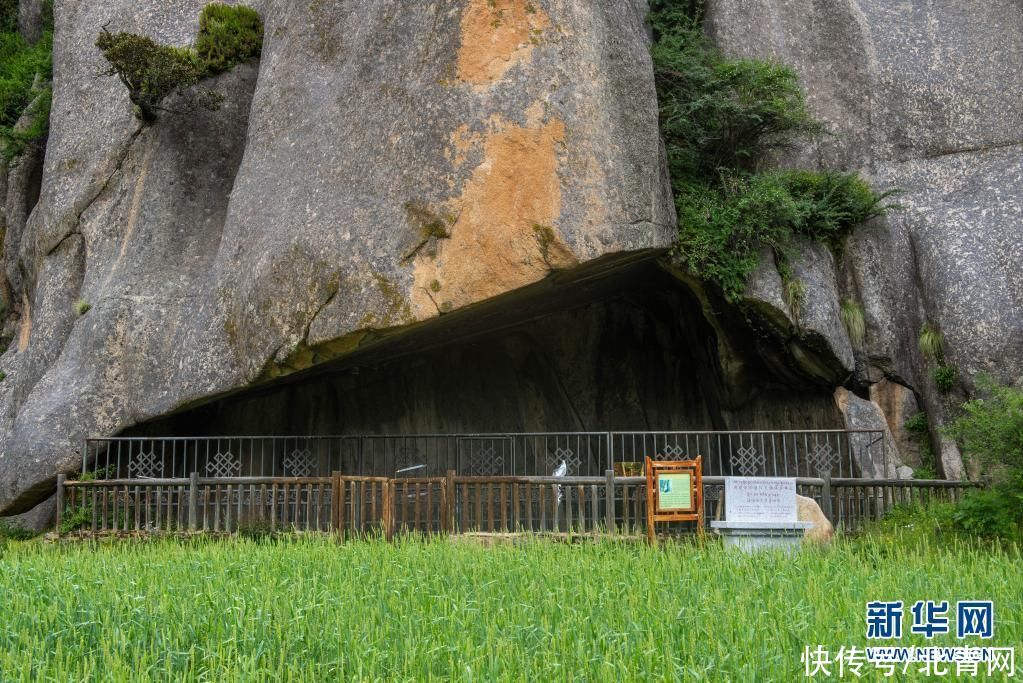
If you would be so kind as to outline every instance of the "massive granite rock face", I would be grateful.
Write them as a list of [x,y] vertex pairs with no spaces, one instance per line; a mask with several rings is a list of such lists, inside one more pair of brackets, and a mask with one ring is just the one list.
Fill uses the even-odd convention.
[[[166,113],[155,126],[140,129],[118,80],[95,76],[104,66],[93,44],[101,26],[140,33],[179,46],[193,40],[203,0],[57,0],[53,115],[40,196],[19,239],[5,246],[5,263],[19,308],[14,345],[0,360],[7,379],[0,384],[0,511],[18,512],[48,493],[57,472],[75,469],[84,436],[113,433],[186,405],[349,352],[375,330],[418,323],[537,281],[554,271],[610,253],[667,246],[675,219],[661,153],[643,0],[444,0],[429,3],[371,0],[254,3],[267,23],[261,63],[242,66],[211,84],[227,96],[221,112]],[[84,316],[75,311],[79,300],[92,306]]]
[[[836,276],[840,296],[863,302],[868,338],[859,355],[858,376],[866,384],[887,376],[914,388],[935,425],[944,419],[948,405],[929,377],[933,367],[918,352],[916,339],[925,323],[938,328],[944,336],[947,361],[958,367],[967,387],[976,372],[990,372],[1004,381],[1019,382],[1023,376],[1023,181],[1023,6],[1016,0],[966,4],[952,0],[893,3],[886,0],[847,0],[824,4],[806,0],[711,0],[707,28],[721,47],[733,55],[774,58],[794,67],[800,75],[812,109],[835,134],[803,150],[790,162],[862,170],[880,190],[900,188],[902,209],[853,236]],[[944,440],[942,463],[950,476],[962,473],[962,462],[950,441]],[[811,278],[809,298],[833,299],[832,283]]]
[[[0,364],[0,512],[20,512],[47,495],[58,472],[76,469],[84,436],[113,434],[295,372],[361,353],[451,312],[470,311],[569,268],[575,275],[606,257],[670,245],[675,220],[661,149],[643,0],[322,0],[253,2],[267,23],[263,58],[220,77],[212,84],[227,96],[220,112],[168,112],[153,128],[140,128],[117,79],[96,77],[104,65],[93,41],[104,24],[182,46],[193,39],[204,0],[56,0],[54,104],[46,159],[27,159],[0,182],[6,195],[3,292],[14,340]],[[916,400],[939,424],[948,400],[937,393],[915,340],[925,322],[942,329],[947,355],[965,377],[984,369],[1011,380],[1023,375],[1023,242],[1020,238],[1023,10],[1018,1],[902,3],[867,0],[823,4],[805,0],[711,0],[708,27],[727,52],[780,58],[800,71],[812,107],[837,133],[790,161],[864,170],[881,188],[900,187],[905,209],[856,233],[841,259],[811,245],[793,264],[809,296],[793,311],[770,264],[759,272],[740,307],[728,307],[686,281],[707,321],[678,332],[713,395],[690,401],[691,386],[621,393],[627,411],[594,405],[542,416],[552,428],[574,428],[574,420],[657,417],[659,428],[696,422],[713,426],[812,426],[857,425],[900,432],[899,420],[836,386],[843,384],[865,396],[883,378],[912,387]],[[669,326],[632,312],[629,334],[588,335],[595,364],[575,366],[570,333],[536,324],[569,377],[588,378],[619,348],[599,339],[660,339],[651,350],[672,345]],[[867,340],[855,348],[840,323],[839,304],[847,297],[863,303]],[[506,364],[498,374],[507,388],[536,371],[537,397],[566,389],[533,365]],[[320,394],[281,384],[277,405],[312,406]],[[387,397],[356,383],[366,400],[349,407],[370,429],[380,414],[357,410]],[[520,360],[537,349],[510,337],[490,347]],[[22,0],[23,31],[38,31],[39,0]],[[961,472],[959,455],[949,441],[941,454],[946,474]],[[460,350],[434,356],[438,372],[459,367]],[[431,425],[397,413],[385,422],[412,429]],[[758,399],[748,386],[768,375],[774,384]],[[536,425],[524,408],[508,428]],[[450,418],[451,429],[472,428],[460,413]],[[435,383],[416,382],[415,395],[427,396]],[[622,366],[615,375],[624,383],[638,379]],[[552,403],[533,401],[528,410],[542,414]],[[657,372],[638,360],[630,372]],[[402,391],[391,373],[387,391]],[[580,397],[595,388],[581,379]]]

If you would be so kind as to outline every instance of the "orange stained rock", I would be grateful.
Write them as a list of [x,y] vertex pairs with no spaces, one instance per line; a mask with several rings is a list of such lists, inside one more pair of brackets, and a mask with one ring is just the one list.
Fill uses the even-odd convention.
[[545,29],[549,27],[550,20],[535,0],[470,0],[463,14],[461,28],[461,44],[457,59],[457,75],[459,79],[479,87],[485,87],[501,79],[508,70],[518,62],[529,59],[534,46]]
[[576,258],[561,239],[557,229],[562,199],[559,173],[559,152],[564,143],[565,127],[561,120],[553,120],[535,127],[523,127],[496,119],[492,131],[485,136],[483,159],[464,186],[462,194],[448,203],[457,217],[451,229],[449,238],[439,240],[435,255],[423,249],[416,257],[413,303],[418,319],[436,315],[438,309],[456,308],[510,291],[542,279],[553,269],[566,268],[576,263]]

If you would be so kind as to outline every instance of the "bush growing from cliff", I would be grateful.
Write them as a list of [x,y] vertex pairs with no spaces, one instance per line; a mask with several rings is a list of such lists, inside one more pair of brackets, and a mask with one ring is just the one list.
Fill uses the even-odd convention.
[[680,18],[676,25],[658,21],[657,40],[651,50],[656,69],[662,133],[669,147],[669,158],[673,177],[699,181],[715,176],[721,168],[753,172],[768,152],[793,145],[793,137],[818,134],[824,129],[809,113],[795,72],[784,66],[762,60],[730,60],[723,57],[708,43],[699,26]]
[[[51,97],[49,83],[52,77],[52,13],[44,11],[44,31],[42,37],[34,44],[27,43],[18,32],[17,23],[18,3],[7,0],[0,7],[0,156],[9,162],[22,153],[31,145],[39,143],[47,138]],[[16,125],[25,113],[30,114],[27,125],[16,129]]]
[[144,123],[151,124],[157,120],[159,112],[164,110],[162,104],[169,95],[176,93],[196,104],[204,105],[212,109],[220,105],[208,91],[191,94],[185,91],[200,81],[200,72],[186,50],[160,45],[146,37],[125,32],[111,33],[104,29],[95,43],[111,66],[103,75],[117,76],[129,91],[129,98],[134,106],[136,117]]
[[932,377],[937,387],[941,393],[946,394],[950,392],[955,386],[958,375],[958,370],[953,366],[947,365],[943,365],[936,368],[932,372]]
[[258,14],[249,7],[210,4],[200,14],[200,29],[195,47],[183,48],[161,45],[147,37],[125,32],[111,33],[104,28],[95,43],[111,66],[104,74],[118,77],[128,90],[137,118],[145,124],[152,124],[157,120],[159,112],[166,110],[162,102],[172,94],[178,94],[189,107],[200,107],[212,110],[218,109],[224,97],[208,89],[195,87],[201,80],[220,74],[247,60],[259,57],[262,46],[263,26]]
[[650,17],[655,39],[652,49],[661,121],[679,221],[679,234],[674,250],[675,260],[699,277],[719,285],[728,299],[738,300],[765,247],[772,249],[788,286],[792,275],[786,264],[794,236],[805,236],[838,251],[853,228],[886,212],[885,195],[876,193],[857,174],[798,170],[762,172],[760,165],[772,152],[792,146],[796,141],[821,135],[825,128],[810,113],[794,70],[765,60],[733,60],[725,58],[704,37],[699,21],[703,14],[700,0],[660,0],[652,4]]
[[232,6],[217,4],[211,4],[204,8],[200,16],[199,32],[194,50],[202,71],[207,76],[223,73],[246,61],[260,56],[263,42],[263,23],[257,11],[245,6]]
[[675,198],[679,225],[674,257],[695,274],[718,284],[729,299],[736,300],[742,295],[748,277],[757,266],[763,247],[768,246],[784,261],[794,236],[801,235],[836,249],[840,248],[844,237],[855,226],[883,213],[880,199],[858,176],[836,172],[778,171],[751,174],[729,170],[720,172],[716,183],[675,183]]

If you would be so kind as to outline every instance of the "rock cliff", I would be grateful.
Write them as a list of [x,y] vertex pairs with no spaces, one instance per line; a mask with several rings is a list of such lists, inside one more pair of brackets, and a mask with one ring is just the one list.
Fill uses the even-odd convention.
[[[863,303],[867,325],[866,342],[857,354],[857,378],[871,385],[886,377],[913,388],[935,425],[941,422],[959,391],[948,399],[939,392],[916,345],[922,327],[929,324],[942,332],[948,362],[958,368],[964,391],[973,388],[969,379],[983,372],[1012,383],[1023,377],[1023,151],[1023,3],[1011,0],[968,5],[953,1],[892,3],[885,0],[847,0],[821,4],[810,0],[710,1],[706,26],[718,45],[731,55],[777,59],[797,69],[813,110],[833,133],[789,162],[860,170],[881,189],[899,188],[902,209],[853,236],[841,263],[810,281],[811,309],[830,305],[837,291]],[[959,476],[964,468],[953,443],[945,438],[941,461],[948,475]]]
[[[560,273],[594,273],[671,245],[675,219],[659,135],[645,0],[324,0],[251,2],[266,22],[262,59],[218,77],[209,85],[226,96],[220,112],[169,113],[152,127],[140,127],[118,80],[96,76],[104,66],[94,42],[101,27],[137,32],[167,44],[187,45],[206,0],[55,0],[54,104],[45,156],[23,158],[7,172],[4,255],[10,346],[0,363],[0,510],[19,513],[49,495],[56,474],[77,469],[82,439],[158,424],[170,429],[176,413],[342,361],[390,340],[411,338],[440,319],[463,320]],[[477,399],[495,389],[477,378],[495,363],[506,388],[550,358],[580,385],[570,392],[589,407],[545,408],[567,388],[537,370],[534,401],[508,400],[506,426],[494,424],[493,411],[474,410],[479,420],[397,416],[374,421],[391,404],[362,384],[365,401],[339,400],[357,429],[557,429],[861,425],[902,428],[881,406],[918,401],[940,422],[946,400],[935,389],[915,339],[925,322],[942,330],[948,356],[965,379],[983,370],[1013,381],[1023,376],[1022,185],[1023,6],[1016,0],[983,3],[777,0],[716,1],[709,4],[708,29],[726,52],[782,59],[799,70],[814,110],[836,133],[793,161],[862,170],[881,188],[900,187],[903,210],[858,232],[840,260],[810,244],[793,267],[810,291],[801,311],[789,311],[771,268],[756,276],[741,307],[729,306],[677,273],[684,303],[665,303],[661,313],[694,322],[686,333],[649,318],[653,294],[619,315],[599,311],[561,320],[578,334],[543,326],[474,356],[471,386],[428,372],[409,383],[422,398],[438,385]],[[631,359],[633,369],[613,369],[616,391],[633,381],[645,388],[615,392],[622,411],[601,403],[601,373],[572,369],[574,361],[603,365]],[[841,300],[861,300],[867,323],[866,340],[854,346],[839,319]],[[610,352],[647,338],[664,362]],[[568,308],[589,280],[578,276],[557,290]],[[951,443],[942,456],[946,472],[958,477],[963,466]],[[28,33],[39,3],[22,0]],[[394,368],[387,392],[401,391],[403,368]],[[900,395],[869,403],[872,385]],[[704,379],[699,391],[672,386],[696,376]],[[545,292],[515,309],[543,308]],[[457,371],[462,355],[438,365]],[[747,337],[770,328],[761,345]]]

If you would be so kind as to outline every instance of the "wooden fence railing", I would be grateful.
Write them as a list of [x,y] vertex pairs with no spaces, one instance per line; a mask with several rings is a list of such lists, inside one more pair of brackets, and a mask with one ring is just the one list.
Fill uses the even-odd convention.
[[[645,530],[645,477],[617,477],[610,471],[603,477],[481,477],[448,475],[440,478],[397,479],[333,475],[329,477],[257,477],[150,479],[72,481],[58,476],[57,531],[77,531],[91,534],[185,532],[235,532],[252,529],[347,533],[421,534],[487,532],[581,533],[638,534]],[[814,498],[837,527],[856,531],[868,520],[879,519],[897,505],[943,500],[957,501],[975,483],[934,480],[801,479],[796,480],[800,494]],[[723,477],[704,477],[706,517],[718,517]]]

